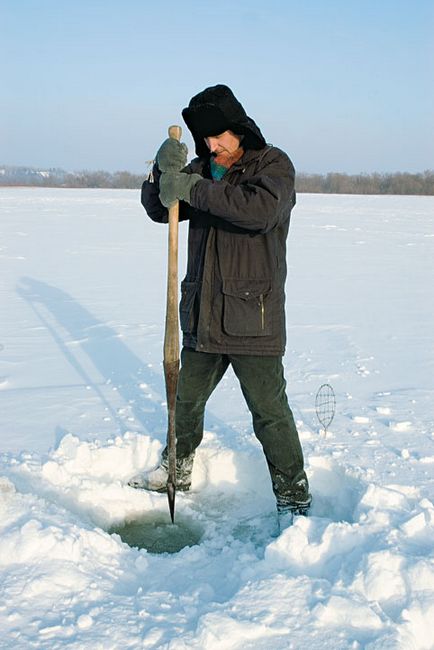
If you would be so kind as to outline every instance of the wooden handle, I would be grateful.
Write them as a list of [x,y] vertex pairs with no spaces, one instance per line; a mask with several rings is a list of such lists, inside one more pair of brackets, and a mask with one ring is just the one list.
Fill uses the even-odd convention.
[[182,128],[177,125],[173,125],[168,128],[168,134],[170,138],[173,138],[179,141],[180,141],[182,134]]
[[[179,332],[178,309],[178,232],[179,210],[179,203],[177,200],[169,209],[168,259],[167,293],[166,314],[166,321],[164,345],[164,359],[166,363],[172,363],[179,360]],[[168,130],[169,137],[179,140],[182,133],[181,127],[176,125],[171,125]]]
[[[168,459],[169,466],[168,473],[167,490],[171,520],[174,522],[175,508],[176,476],[176,443],[175,420],[176,397],[179,369],[179,330],[178,307],[178,237],[179,203],[177,200],[169,209],[168,262],[166,315],[164,346],[164,367],[168,413],[168,428],[167,437]],[[173,125],[168,128],[169,137],[179,141],[182,133],[181,126]]]

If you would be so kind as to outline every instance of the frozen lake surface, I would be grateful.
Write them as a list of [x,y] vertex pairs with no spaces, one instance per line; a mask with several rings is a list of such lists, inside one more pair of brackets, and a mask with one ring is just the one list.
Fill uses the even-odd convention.
[[[152,540],[141,549],[128,546],[113,530],[132,529],[138,520],[164,536],[167,496],[134,491],[125,484],[130,475],[156,465],[167,432],[162,353],[166,284],[166,228],[150,222],[142,208],[138,191],[1,188],[0,197],[0,632],[4,648],[101,649],[131,648],[219,650],[246,649],[431,649],[434,611],[434,299],[434,197],[299,195],[288,239],[287,323],[288,341],[285,363],[289,399],[299,428],[314,498],[312,514],[277,536],[273,497],[262,451],[252,433],[250,417],[233,373],[228,372],[208,404],[205,439],[197,454],[192,492],[176,496],[180,535],[168,541],[167,553],[152,551]],[[337,402],[335,418],[325,438],[315,415],[315,392],[325,381],[333,385]],[[180,224],[180,278],[184,267],[186,224]]]

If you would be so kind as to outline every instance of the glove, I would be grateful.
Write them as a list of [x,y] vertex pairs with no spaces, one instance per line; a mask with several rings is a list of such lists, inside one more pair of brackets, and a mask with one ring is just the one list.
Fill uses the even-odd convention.
[[178,172],[186,166],[188,149],[185,143],[181,143],[174,138],[169,137],[161,145],[156,155],[156,162],[161,172]]
[[181,172],[166,172],[161,174],[159,181],[160,193],[159,195],[161,203],[168,208],[177,200],[182,200],[190,203],[190,197],[191,191],[198,181],[202,180],[202,176],[198,174],[189,174]]

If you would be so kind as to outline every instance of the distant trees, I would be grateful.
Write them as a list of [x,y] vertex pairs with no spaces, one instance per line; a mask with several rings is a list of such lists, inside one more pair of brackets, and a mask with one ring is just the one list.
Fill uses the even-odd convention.
[[71,174],[67,174],[62,185],[64,187],[81,188],[104,188],[127,189],[136,189],[140,187],[143,182],[143,176],[131,174],[129,171],[120,171],[111,173],[101,170],[99,171],[84,171]]
[[116,188],[135,189],[141,187],[145,174],[141,175],[133,174],[127,171],[118,171],[113,173],[103,170],[92,171],[86,170],[75,172],[66,172],[60,169],[37,170],[33,168],[19,167],[6,167],[0,167],[0,186],[32,186],[55,187],[86,188]]
[[62,186],[76,188],[111,188],[112,175],[108,172],[101,170],[99,171],[83,171],[72,174],[70,173],[66,175]]
[[[385,174],[379,173],[350,175],[343,173],[314,174],[298,173],[296,177],[296,190],[301,193],[371,194],[428,195],[434,195],[434,170],[430,170],[420,173],[413,173],[401,172]],[[133,174],[127,171],[118,171],[111,173],[103,170],[93,171],[66,172],[60,169],[39,170],[25,167],[0,167],[0,186],[34,186],[84,188],[112,188],[137,189],[141,187],[145,174]]]
[[434,195],[434,171],[429,170],[422,173],[403,173],[399,172],[386,174],[375,173],[369,174],[349,175],[342,173],[329,173],[325,175],[300,173],[296,177],[296,188],[299,193],[315,193],[358,194],[389,194],[412,195]]

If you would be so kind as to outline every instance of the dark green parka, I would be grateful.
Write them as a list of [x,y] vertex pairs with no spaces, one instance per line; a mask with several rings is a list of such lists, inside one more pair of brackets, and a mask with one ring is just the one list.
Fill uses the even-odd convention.
[[[186,276],[181,285],[180,319],[184,345],[203,352],[258,355],[283,355],[286,340],[285,317],[286,241],[292,208],[295,203],[294,168],[288,156],[278,148],[266,144],[258,128],[226,86],[220,85],[206,90],[193,98],[182,114],[195,139],[197,156],[183,171],[204,176],[193,188],[189,203],[180,202],[180,220],[189,219],[188,259]],[[209,154],[199,128],[195,129],[196,108],[211,107],[219,111],[222,125],[244,136],[242,144],[245,150],[242,158],[227,171],[223,180],[216,181],[211,178]],[[159,170],[155,166],[152,177],[145,181],[142,188],[142,203],[150,218],[156,222],[168,223],[168,211],[159,201]]]

